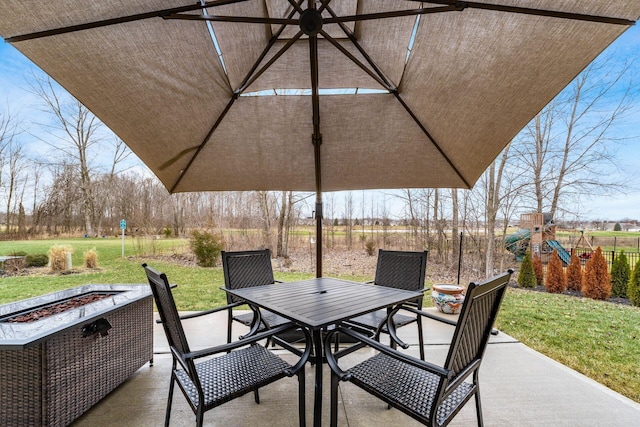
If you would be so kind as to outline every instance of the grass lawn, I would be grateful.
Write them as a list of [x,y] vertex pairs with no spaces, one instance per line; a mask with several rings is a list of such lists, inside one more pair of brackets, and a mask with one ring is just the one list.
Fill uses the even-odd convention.
[[[495,326],[532,348],[570,367],[640,403],[640,308],[619,305],[564,295],[557,295],[510,288]],[[89,283],[146,283],[146,277],[140,265],[144,262],[167,274],[171,282],[179,285],[174,291],[179,310],[202,310],[226,304],[225,293],[219,289],[224,283],[222,268],[205,268],[182,265],[170,256],[187,251],[188,242],[182,239],[148,240],[127,238],[125,246],[125,259],[121,258],[121,243],[119,239],[77,239],[7,242],[0,242],[0,255],[10,255],[18,250],[31,254],[46,253],[53,244],[72,245],[74,273],[64,275],[50,274],[45,267],[38,275],[4,277],[0,279],[0,304],[6,303]],[[95,247],[98,254],[99,268],[94,271],[82,268],[83,252]],[[284,273],[275,271],[276,279],[287,281],[313,277],[311,273]],[[362,281],[369,278],[344,276],[343,278]]]

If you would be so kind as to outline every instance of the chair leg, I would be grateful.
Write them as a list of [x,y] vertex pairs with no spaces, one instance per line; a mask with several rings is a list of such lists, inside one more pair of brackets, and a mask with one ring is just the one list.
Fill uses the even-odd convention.
[[480,394],[480,390],[478,381],[477,370],[474,373],[474,382],[476,386],[475,398],[476,408],[478,427],[484,427],[483,420],[481,403]]
[[419,344],[420,358],[423,362],[425,360],[424,341],[423,332],[422,317],[418,316],[417,320],[418,326],[418,334]]
[[306,427],[306,412],[305,381],[305,371],[304,366],[297,374],[298,378],[299,392],[298,390],[299,408],[299,427]]
[[174,386],[176,381],[172,373],[170,384],[168,398],[166,413],[165,418],[165,427],[169,427],[170,417],[171,413],[171,409],[173,397]]
[[232,326],[233,318],[232,309],[228,308],[227,332],[227,343],[231,343]]
[[203,425],[203,418],[204,412],[199,407],[196,413],[196,427],[202,427]]
[[256,403],[256,404],[260,404],[259,391],[257,388],[255,391],[254,389],[254,399]]
[[339,379],[337,375],[332,372],[331,377],[330,404],[330,427],[337,427],[338,409],[338,391]]

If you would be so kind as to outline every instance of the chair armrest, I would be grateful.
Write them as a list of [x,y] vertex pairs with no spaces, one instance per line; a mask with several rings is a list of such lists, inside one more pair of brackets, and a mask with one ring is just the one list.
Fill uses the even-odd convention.
[[[241,302],[237,302],[230,304],[224,306],[204,311],[183,315],[179,317],[182,320],[194,318],[226,310],[238,306],[245,304]],[[156,319],[156,323],[162,323],[162,319]]]
[[[457,322],[452,320],[447,319],[425,312],[424,311],[406,307],[403,307],[403,309],[412,312],[421,316],[426,317],[453,326],[457,326]],[[495,336],[499,334],[498,330],[493,327],[490,333]]]
[[328,364],[334,373],[343,381],[349,380],[349,371],[344,371],[339,367],[336,359],[332,351],[333,334],[338,333],[342,333],[351,336],[367,346],[371,347],[389,356],[402,362],[430,372],[436,375],[450,379],[452,372],[440,366],[430,363],[400,352],[372,339],[350,329],[339,327],[330,332],[325,339],[325,352]]
[[[184,360],[195,359],[229,351],[254,343],[293,328],[297,328],[297,325],[283,325],[276,328],[270,329],[250,336],[246,336],[243,338],[234,342],[220,345],[184,354]],[[311,336],[309,335],[304,337],[308,341],[307,346],[309,349],[309,353],[311,350],[310,346],[311,340]]]
[[416,309],[409,307],[404,307],[401,309],[406,310],[412,312],[423,317],[431,318],[431,319],[447,324],[454,326],[456,326],[457,322],[452,320],[446,319],[421,310]]

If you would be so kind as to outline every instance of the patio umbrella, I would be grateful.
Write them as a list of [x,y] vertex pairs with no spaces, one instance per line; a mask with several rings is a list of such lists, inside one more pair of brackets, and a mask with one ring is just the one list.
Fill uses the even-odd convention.
[[217,190],[283,190],[316,191],[317,247],[317,275],[322,276],[322,191],[438,187],[470,188],[511,138],[589,63],[640,16],[640,3],[636,0],[482,0],[478,1],[346,0],[146,0],[59,1],[3,0],[0,6],[0,34],[72,94],[113,130],[161,180],[170,192]]

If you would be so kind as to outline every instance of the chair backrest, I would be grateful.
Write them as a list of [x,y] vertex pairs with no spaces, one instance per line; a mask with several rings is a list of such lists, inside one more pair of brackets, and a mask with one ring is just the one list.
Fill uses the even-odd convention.
[[447,358],[444,367],[453,371],[453,376],[451,382],[474,363],[478,367],[486,348],[491,330],[507,288],[513,270],[508,271],[479,283],[471,283],[467,289],[464,302],[459,317]]
[[155,270],[145,264],[143,264],[154,298],[165,332],[169,346],[173,348],[181,354],[189,353],[189,347],[186,338],[178,313],[168,280],[166,275]]
[[[232,289],[237,289],[256,286],[260,286],[274,283],[274,278],[271,260],[270,249],[258,250],[232,252],[222,251],[222,261],[225,283],[225,287]],[[237,301],[237,299],[229,294],[227,294],[227,300],[229,304]]]
[[[399,251],[392,251],[380,249],[378,253],[378,258],[374,282],[376,285],[408,290],[420,290],[424,289],[427,258],[428,251],[417,252]],[[422,302],[420,298],[418,305]]]

